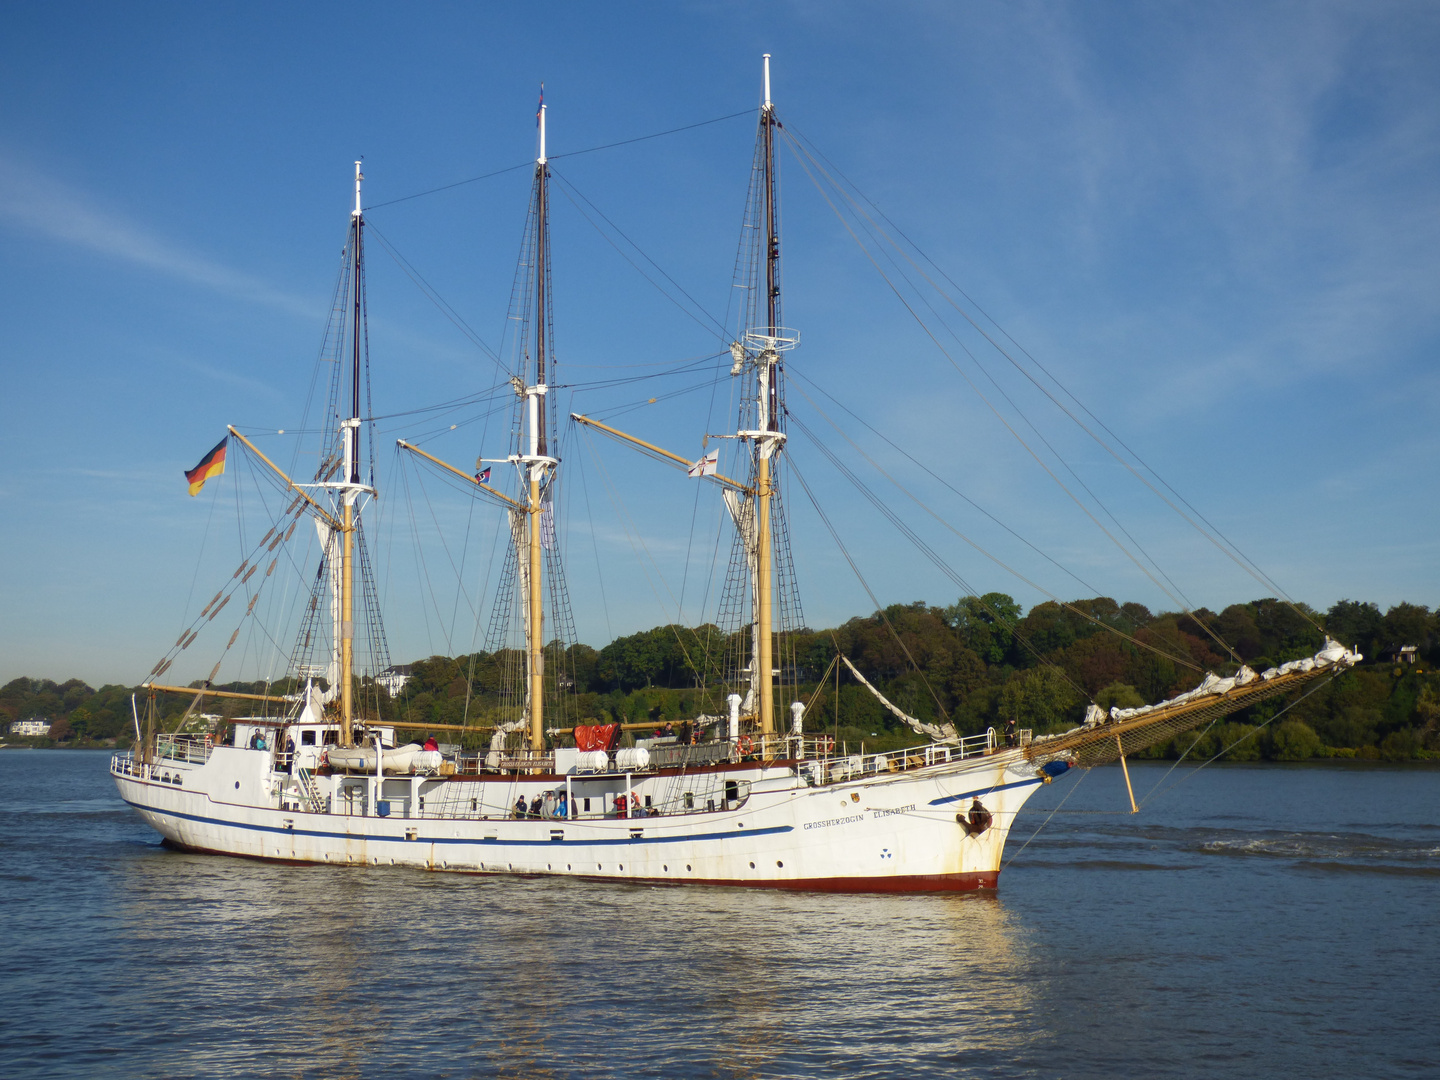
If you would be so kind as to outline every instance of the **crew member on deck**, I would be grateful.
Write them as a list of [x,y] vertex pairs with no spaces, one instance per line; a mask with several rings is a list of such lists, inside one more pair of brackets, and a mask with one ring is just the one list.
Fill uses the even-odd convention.
[[423,746],[424,751],[438,751],[439,747],[435,736],[433,734],[428,736]]
[[523,794],[518,798],[513,811],[513,815],[515,819],[524,819],[527,815],[527,804]]

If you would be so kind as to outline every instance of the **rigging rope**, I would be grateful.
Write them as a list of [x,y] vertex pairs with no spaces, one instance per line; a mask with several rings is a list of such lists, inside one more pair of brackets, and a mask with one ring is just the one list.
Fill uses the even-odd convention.
[[[710,125],[739,117],[753,115],[753,109],[746,110],[650,134],[569,152],[548,155],[550,161],[581,155],[654,139]],[[518,164],[506,167],[480,175],[364,207],[364,212],[412,200],[534,166],[534,160],[527,160]]]
[[[1009,432],[1074,503],[1116,547],[1123,554],[1158,588],[1185,610],[1198,625],[1238,663],[1244,663],[1240,656],[1204,622],[1194,615],[1193,610],[1183,599],[1165,587],[1155,576],[1095,515],[1068,487],[980,389],[949,352],[885,271],[832,201],[806,163],[804,150],[794,139],[786,139],[798,161],[822,197],[871,264],[923,332]],[[974,359],[967,348],[967,355]],[[1087,487],[1086,491],[1094,497]]]
[[1142,808],[1154,797],[1177,786],[1220,758],[1241,743],[1254,736],[1310,696],[1331,683],[1338,677],[1338,673],[1323,681],[1315,683],[1303,694],[1279,710],[1272,716],[1246,733],[1164,789],[1159,787],[1180,763],[1180,759],[1165,773],[1139,804]]
[[[802,389],[801,394],[822,417],[878,472],[940,524],[978,552],[1021,581],[1050,598],[1052,602],[1131,643],[1196,672],[1204,672],[1202,667],[1124,632],[1072,603],[1064,601],[994,555],[940,516],[894,477],[852,440]],[[860,486],[859,479],[838,463],[838,458],[792,413],[787,414],[800,430],[818,446],[821,450],[853,484]],[[1018,624],[1007,619],[977,595],[980,601],[996,620],[1012,632],[1042,663],[1050,663],[1018,632]],[[941,570],[973,594],[975,589],[944,566]],[[914,543],[918,543],[905,527],[900,530]],[[872,504],[879,506],[878,500],[871,498]]]
[[1198,532],[1258,582],[1277,591],[1294,611],[1318,630],[1322,629],[1309,613],[1203,515],[1047,368],[1026,349],[928,255],[806,137],[792,126],[789,130],[795,134],[891,226],[905,242],[1033,364],[1108,435],[1204,524],[1204,528],[1189,518],[1107,443],[1080,421],[981,327],[949,296],[935,284],[903,249],[886,238],[949,304],[1032,384],[1105,450]]

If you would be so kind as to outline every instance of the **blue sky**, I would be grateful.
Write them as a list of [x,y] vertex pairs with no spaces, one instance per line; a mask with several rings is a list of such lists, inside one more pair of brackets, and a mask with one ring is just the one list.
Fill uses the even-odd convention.
[[[233,424],[255,432],[299,424],[344,238],[352,159],[365,156],[370,222],[491,345],[503,326],[530,180],[526,169],[412,200],[378,205],[532,158],[535,91],[543,79],[556,156],[754,108],[761,52],[773,52],[779,112],[927,252],[976,302],[1290,594],[1323,608],[1340,598],[1440,602],[1440,517],[1433,480],[1440,415],[1440,10],[1426,4],[696,3],[659,4],[6,5],[0,53],[0,580],[0,674],[136,682],[239,560],[230,477],[191,500],[180,476]],[[786,319],[805,333],[791,384],[841,400],[1075,575],[1035,556],[827,405],[831,414],[949,522],[1057,595],[1106,595],[1175,608],[1040,470],[893,297],[789,153],[783,154]],[[719,512],[711,493],[619,448],[570,439],[563,519],[580,639],[593,643],[671,620],[701,621]],[[755,124],[742,117],[644,143],[555,160],[555,169],[717,318],[726,312]],[[503,451],[503,429],[461,424],[456,432],[384,424],[374,538],[395,659],[468,649],[495,555],[495,518],[441,485],[405,482],[387,445],[404,435],[461,464]],[[621,261],[557,184],[553,224],[558,363],[572,387],[716,352],[718,339]],[[492,386],[496,369],[372,242],[369,290],[377,410],[398,412]],[[1014,398],[1186,598],[1212,607],[1267,594],[1039,401]],[[952,602],[959,588],[927,563],[796,435],[791,451],[882,602]],[[803,496],[791,492],[797,567],[809,624],[830,626],[872,606]],[[701,432],[723,430],[724,389],[624,413],[625,427],[698,457]],[[911,521],[971,585],[1037,603],[1041,595],[910,510]],[[602,412],[653,394],[631,387],[575,395],[575,405]],[[271,662],[257,646],[223,676],[256,677]],[[829,430],[800,394],[790,404],[811,430]],[[827,436],[864,473],[861,451]]]

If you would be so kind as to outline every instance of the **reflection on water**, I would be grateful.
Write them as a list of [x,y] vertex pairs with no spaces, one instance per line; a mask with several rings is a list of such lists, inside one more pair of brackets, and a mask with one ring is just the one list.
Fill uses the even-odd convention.
[[[1139,816],[1115,813],[1119,778],[1099,769],[1005,873],[998,896],[834,896],[267,864],[166,851],[110,792],[102,755],[0,755],[0,784],[8,798],[0,838],[0,894],[11,933],[0,948],[11,1004],[0,1025],[6,1076],[181,1075],[600,1077],[757,1077],[1421,1075],[1440,1049],[1427,1019],[1440,1004],[1432,883],[1440,858],[1440,772],[1209,770]],[[1066,794],[1059,783],[1039,794],[1015,833],[1023,841]],[[1159,773],[1135,766],[1137,788]],[[1404,995],[1394,994],[1396,971],[1406,971]]]

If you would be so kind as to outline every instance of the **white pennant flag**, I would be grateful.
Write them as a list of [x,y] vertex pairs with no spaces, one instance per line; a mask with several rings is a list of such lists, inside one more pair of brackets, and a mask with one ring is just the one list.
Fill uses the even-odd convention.
[[689,467],[688,475],[693,478],[698,478],[718,474],[718,449],[711,451]]

